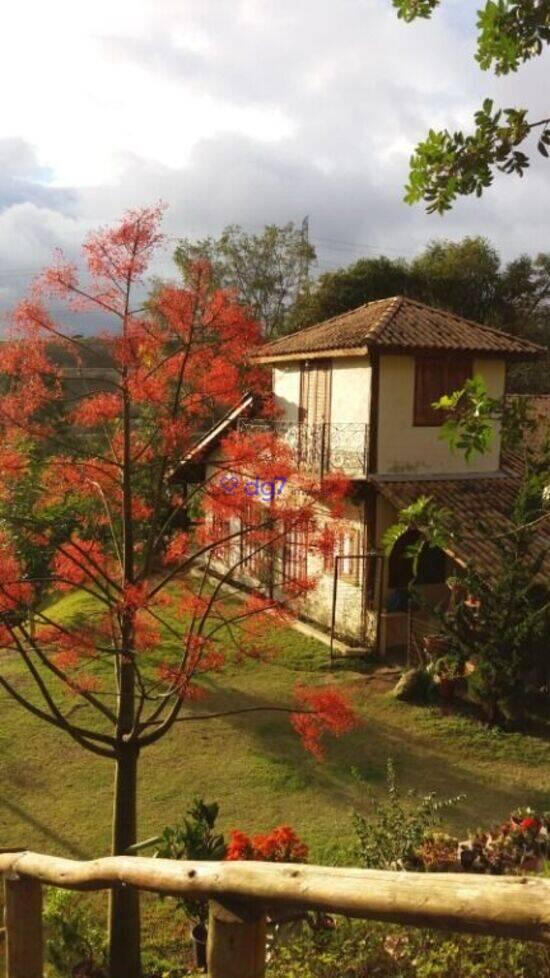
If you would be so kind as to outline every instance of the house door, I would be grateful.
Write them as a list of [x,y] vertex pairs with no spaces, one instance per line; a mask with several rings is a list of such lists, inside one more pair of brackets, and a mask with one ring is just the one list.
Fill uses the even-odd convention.
[[326,468],[325,464],[328,457],[328,438],[330,415],[331,381],[331,360],[319,360],[304,363],[301,373],[300,408],[300,459],[320,471]]

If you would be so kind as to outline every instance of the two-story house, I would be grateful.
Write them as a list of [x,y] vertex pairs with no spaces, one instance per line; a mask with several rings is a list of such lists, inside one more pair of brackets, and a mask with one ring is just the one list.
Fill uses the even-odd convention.
[[[301,615],[353,644],[383,649],[406,644],[408,619],[402,598],[411,573],[410,563],[399,546],[388,560],[383,556],[382,537],[401,509],[425,493],[453,511],[470,528],[468,553],[428,551],[420,564],[418,582],[433,601],[443,598],[452,563],[475,559],[481,567],[491,568],[491,543],[478,532],[477,522],[488,515],[495,526],[502,524],[514,490],[514,474],[503,465],[498,425],[488,452],[468,464],[461,454],[452,454],[439,432],[444,417],[431,406],[441,396],[462,387],[467,378],[481,375],[491,396],[499,398],[505,394],[507,365],[513,360],[539,357],[544,351],[532,343],[400,296],[373,302],[345,314],[266,344],[258,359],[272,368],[273,393],[281,415],[274,428],[293,446],[300,465],[319,473],[342,470],[354,485],[338,524],[333,555],[315,557],[306,553],[296,558],[299,539],[287,541],[290,558],[317,562],[306,570],[319,578],[318,586],[300,606]],[[244,399],[227,422],[245,429],[267,423],[243,418],[249,403]]]

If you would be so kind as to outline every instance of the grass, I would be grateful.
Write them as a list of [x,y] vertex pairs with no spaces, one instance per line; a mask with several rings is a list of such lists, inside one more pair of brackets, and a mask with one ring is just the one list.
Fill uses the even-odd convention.
[[[288,703],[296,682],[335,682],[353,690],[362,721],[358,731],[329,745],[325,762],[320,764],[304,752],[285,715],[263,713],[179,725],[161,742],[143,753],[141,760],[139,814],[141,837],[147,837],[179,816],[196,794],[220,801],[223,827],[263,831],[283,821],[293,824],[319,857],[326,848],[351,838],[350,810],[368,807],[367,793],[375,798],[383,789],[387,757],[393,758],[402,785],[424,793],[433,790],[444,796],[467,795],[453,812],[451,828],[458,830],[499,820],[520,803],[547,808],[550,798],[550,742],[535,737],[486,729],[473,719],[397,702],[360,673],[342,668],[330,674],[326,646],[289,628],[277,634],[278,653],[273,662],[230,664],[222,675],[211,678],[208,706],[218,709]],[[0,838],[5,846],[20,844],[83,858],[108,851],[112,771],[110,762],[86,753],[60,732],[39,722],[4,695],[0,723],[0,768],[6,790],[0,802]],[[62,597],[48,612],[65,621],[94,614],[93,601],[79,593]],[[7,666],[19,684],[27,682],[16,663]],[[353,776],[352,769],[361,773],[362,784]]]
[[[233,664],[209,682],[211,696],[208,707],[224,708],[288,702],[296,682],[332,681],[353,690],[363,723],[352,735],[329,745],[326,762],[320,764],[304,752],[285,715],[264,713],[179,725],[159,744],[144,752],[140,762],[139,818],[140,838],[147,838],[182,814],[195,795],[221,803],[221,827],[263,832],[281,823],[292,824],[310,846],[312,860],[330,859],[330,851],[351,841],[351,809],[369,810],[368,794],[375,800],[384,789],[386,760],[392,756],[403,788],[426,793],[432,790],[445,797],[466,795],[449,816],[448,827],[456,831],[497,822],[519,805],[550,808],[550,742],[532,736],[488,730],[466,716],[444,716],[439,709],[416,707],[397,702],[358,671],[340,669],[330,674],[326,646],[289,628],[277,635],[278,654],[270,664],[248,661],[239,666]],[[83,859],[107,853],[109,848],[112,764],[85,752],[60,732],[39,722],[4,695],[0,715],[0,770],[4,787],[0,804],[0,845],[21,846]],[[95,614],[91,600],[73,593],[58,600],[48,613],[66,621]],[[16,662],[5,665],[13,680],[23,687],[27,681]]]

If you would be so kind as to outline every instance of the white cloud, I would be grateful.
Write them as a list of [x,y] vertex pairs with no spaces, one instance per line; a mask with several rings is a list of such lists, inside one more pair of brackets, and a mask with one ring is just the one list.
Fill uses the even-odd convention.
[[506,104],[525,104],[546,110],[545,58],[524,67],[518,74],[502,80],[478,70],[473,58],[476,4],[446,0],[431,22],[403,25],[388,0],[196,0],[95,0],[94,5],[65,0],[21,0],[6,13],[0,40],[0,79],[5,94],[0,122],[0,303],[24,284],[16,270],[43,262],[52,246],[59,243],[72,253],[88,227],[116,218],[124,208],[164,198],[171,205],[166,224],[170,234],[217,232],[229,220],[255,228],[267,221],[299,220],[307,212],[324,268],[379,248],[411,255],[431,237],[483,233],[493,239],[507,257],[524,250],[547,249],[548,167],[539,160],[525,181],[500,176],[483,201],[462,200],[444,221],[401,204],[410,151],[429,126],[469,126],[474,109],[487,94]]

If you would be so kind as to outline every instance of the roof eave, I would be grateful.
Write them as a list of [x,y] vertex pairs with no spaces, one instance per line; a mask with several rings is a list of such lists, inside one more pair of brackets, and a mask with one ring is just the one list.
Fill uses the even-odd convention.
[[361,356],[369,356],[369,348],[375,349],[380,353],[411,355],[418,353],[431,353],[435,354],[454,353],[469,353],[481,358],[497,358],[516,361],[521,361],[541,359],[548,354],[546,348],[534,345],[534,349],[519,351],[479,349],[462,345],[444,347],[421,344],[417,345],[391,344],[380,342],[372,341],[367,345],[347,348],[343,347],[326,348],[314,351],[299,351],[283,354],[257,354],[250,359],[258,364],[269,364],[298,362],[307,360]]
[[284,362],[297,362],[307,360],[330,358],[336,358],[360,356],[368,356],[368,347],[365,345],[347,348],[343,347],[329,348],[313,351],[307,351],[295,352],[284,354],[258,354],[251,357],[251,360],[257,363],[266,364]]
[[548,354],[547,348],[532,344],[533,348],[520,351],[489,349],[483,349],[465,345],[447,346],[432,346],[425,344],[412,345],[371,341],[369,345],[374,348],[380,353],[411,355],[418,353],[440,354],[451,353],[469,353],[478,357],[495,358],[510,360],[532,360],[542,358]]

